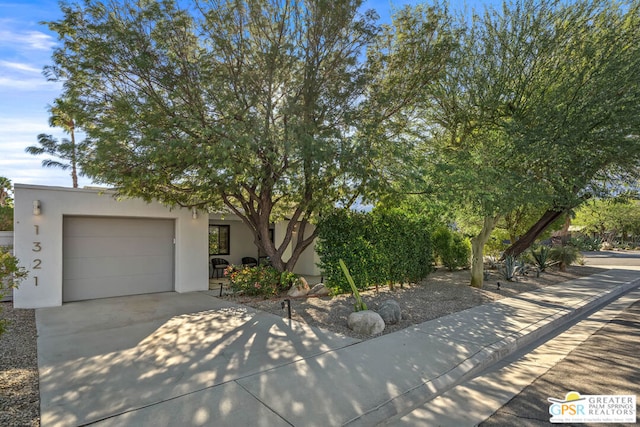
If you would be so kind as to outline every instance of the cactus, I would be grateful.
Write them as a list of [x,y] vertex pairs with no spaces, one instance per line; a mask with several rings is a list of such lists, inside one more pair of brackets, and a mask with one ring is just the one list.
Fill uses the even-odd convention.
[[367,310],[367,306],[362,300],[359,294],[358,290],[352,277],[346,265],[342,259],[339,259],[339,263],[342,270],[348,282],[351,287],[353,294],[356,300],[356,304],[354,306],[355,312]]

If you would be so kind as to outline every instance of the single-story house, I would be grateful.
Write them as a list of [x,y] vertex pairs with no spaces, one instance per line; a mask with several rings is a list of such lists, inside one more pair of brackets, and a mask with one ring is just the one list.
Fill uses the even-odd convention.
[[[187,292],[208,289],[212,257],[222,258],[232,264],[240,264],[244,257],[262,258],[254,242],[249,228],[235,215],[210,215],[204,212],[180,208],[170,208],[157,202],[147,203],[140,199],[117,199],[111,191],[99,189],[82,189],[16,184],[14,188],[14,253],[30,274],[14,292],[14,307],[19,308],[33,308],[58,306],[65,302],[168,291]],[[311,245],[300,257],[295,272],[307,275],[320,275],[317,265],[318,257]],[[273,224],[273,237],[276,243],[281,242],[286,222]]]

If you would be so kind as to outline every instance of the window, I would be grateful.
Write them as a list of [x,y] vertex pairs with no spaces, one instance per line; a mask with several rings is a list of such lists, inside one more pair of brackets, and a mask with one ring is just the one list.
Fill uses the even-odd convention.
[[229,255],[230,251],[230,225],[219,225],[209,224],[209,255]]

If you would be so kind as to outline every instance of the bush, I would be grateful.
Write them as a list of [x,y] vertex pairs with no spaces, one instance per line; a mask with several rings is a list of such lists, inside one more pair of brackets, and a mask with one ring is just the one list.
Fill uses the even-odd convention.
[[251,267],[237,266],[232,265],[225,269],[225,274],[230,280],[231,289],[236,292],[251,296],[256,296],[260,295],[266,297],[277,295],[281,292],[286,290],[299,280],[299,276],[290,272],[285,272],[281,273],[273,267],[264,265]]
[[[19,260],[13,256],[9,248],[5,247],[0,247],[0,299],[2,299],[10,289],[14,288],[27,276],[27,272],[25,268],[19,266]],[[6,319],[0,319],[0,336],[6,331]]]
[[445,267],[452,271],[459,268],[468,268],[469,262],[471,255],[471,246],[469,240],[465,238],[459,233],[453,231],[445,227],[439,227],[435,232],[433,236],[433,243],[435,255]]
[[567,266],[577,263],[582,257],[579,250],[573,246],[567,245],[565,246],[554,246],[550,251],[549,255],[552,260],[557,262],[561,271],[565,270]]
[[13,206],[0,206],[0,231],[13,231],[14,223],[14,210]]
[[580,236],[575,238],[571,238],[569,245],[576,247],[580,251],[599,251],[603,242],[601,238],[595,237],[584,236]]
[[407,215],[398,211],[374,211],[370,213],[362,213],[345,210],[337,210],[322,218],[318,225],[318,241],[316,248],[320,258],[319,266],[323,271],[326,285],[336,292],[350,292],[351,288],[340,267],[339,260],[343,259],[348,266],[356,287],[363,290],[370,286],[410,282],[414,282],[423,278],[432,270],[433,254],[428,224],[425,220]]

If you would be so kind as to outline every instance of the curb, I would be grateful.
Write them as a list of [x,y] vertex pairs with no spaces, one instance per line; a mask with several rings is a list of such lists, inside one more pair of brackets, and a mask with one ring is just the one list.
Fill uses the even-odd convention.
[[632,290],[640,285],[640,277],[629,282],[618,285],[612,289],[601,292],[580,302],[577,308],[569,308],[555,313],[525,328],[483,348],[467,359],[441,375],[429,381],[423,383],[383,403],[344,423],[344,426],[359,426],[384,425],[385,421],[405,414],[444,393],[460,383],[474,376],[520,349],[548,334],[570,323],[588,312],[606,305],[620,296]]

